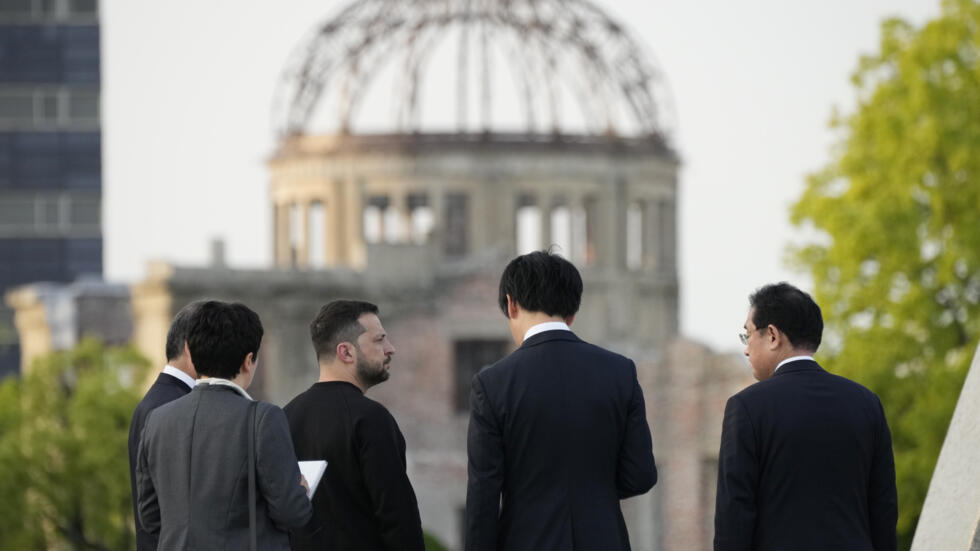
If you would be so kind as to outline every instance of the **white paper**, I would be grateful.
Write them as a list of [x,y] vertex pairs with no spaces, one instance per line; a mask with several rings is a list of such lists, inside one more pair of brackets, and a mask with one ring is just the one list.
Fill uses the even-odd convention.
[[309,490],[307,496],[311,500],[318,485],[327,466],[327,461],[323,460],[312,460],[310,461],[299,461],[298,463],[301,473],[306,479],[309,486]]

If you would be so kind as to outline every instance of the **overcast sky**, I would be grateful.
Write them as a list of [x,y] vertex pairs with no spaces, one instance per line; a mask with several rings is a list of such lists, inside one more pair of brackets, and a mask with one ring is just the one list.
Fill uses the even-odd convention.
[[[674,142],[682,158],[680,219],[681,333],[724,351],[739,350],[736,335],[747,313],[747,294],[763,283],[786,279],[806,287],[806,277],[785,269],[785,245],[799,238],[788,223],[788,207],[803,189],[805,175],[825,164],[833,136],[826,126],[834,105],[848,112],[855,103],[849,79],[860,54],[876,52],[881,19],[896,15],[918,24],[938,14],[938,0],[749,0],[741,2],[722,0],[594,0],[644,43],[666,75],[675,105],[677,124]],[[265,162],[273,147],[271,116],[274,89],[281,71],[296,45],[314,25],[335,14],[347,2],[298,0],[102,0],[105,270],[109,280],[131,282],[143,277],[147,261],[160,259],[190,266],[205,263],[211,238],[223,238],[232,267],[267,267],[271,257],[271,226]]]

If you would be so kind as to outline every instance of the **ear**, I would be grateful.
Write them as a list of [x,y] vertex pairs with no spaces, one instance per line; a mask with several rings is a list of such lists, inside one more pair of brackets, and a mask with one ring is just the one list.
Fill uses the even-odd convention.
[[766,327],[765,333],[765,337],[767,340],[768,348],[771,350],[776,350],[781,346],[784,335],[773,325],[771,324]]
[[254,356],[252,352],[249,352],[244,359],[243,363],[240,367],[240,373],[244,375],[251,375],[254,369],[255,364],[253,360],[254,360]]
[[565,318],[565,321],[566,325],[571,326],[575,318],[575,314],[573,314]]
[[508,294],[506,295],[507,303],[507,310],[509,319],[515,319],[518,315],[520,307],[516,301]]
[[336,355],[339,360],[344,363],[354,363],[356,360],[355,352],[353,344],[345,341],[338,344],[336,348]]

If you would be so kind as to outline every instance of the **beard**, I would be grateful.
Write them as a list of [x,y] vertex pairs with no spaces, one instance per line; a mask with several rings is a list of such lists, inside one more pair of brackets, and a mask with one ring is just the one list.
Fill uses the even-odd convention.
[[356,365],[356,372],[358,379],[368,387],[374,386],[387,380],[390,376],[388,366],[391,362],[390,357],[378,362],[372,362],[358,357]]

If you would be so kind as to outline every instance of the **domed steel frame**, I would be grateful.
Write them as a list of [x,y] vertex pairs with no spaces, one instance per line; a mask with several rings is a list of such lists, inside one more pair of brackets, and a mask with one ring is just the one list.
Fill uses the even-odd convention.
[[575,99],[588,134],[656,138],[665,143],[673,114],[667,89],[661,74],[625,28],[587,0],[357,0],[315,30],[290,59],[279,83],[273,121],[280,137],[306,134],[322,96],[330,89],[339,93],[339,112],[331,115],[342,133],[350,133],[354,116],[380,66],[395,59],[399,63],[396,132],[406,134],[423,132],[420,109],[420,81],[433,52],[455,32],[458,36],[456,99],[456,126],[459,133],[468,128],[470,85],[478,86],[478,122],[483,133],[492,132],[492,86],[495,67],[488,52],[493,47],[506,48],[509,67],[527,134],[540,134],[543,127],[556,135],[563,134],[560,94],[565,93]]

